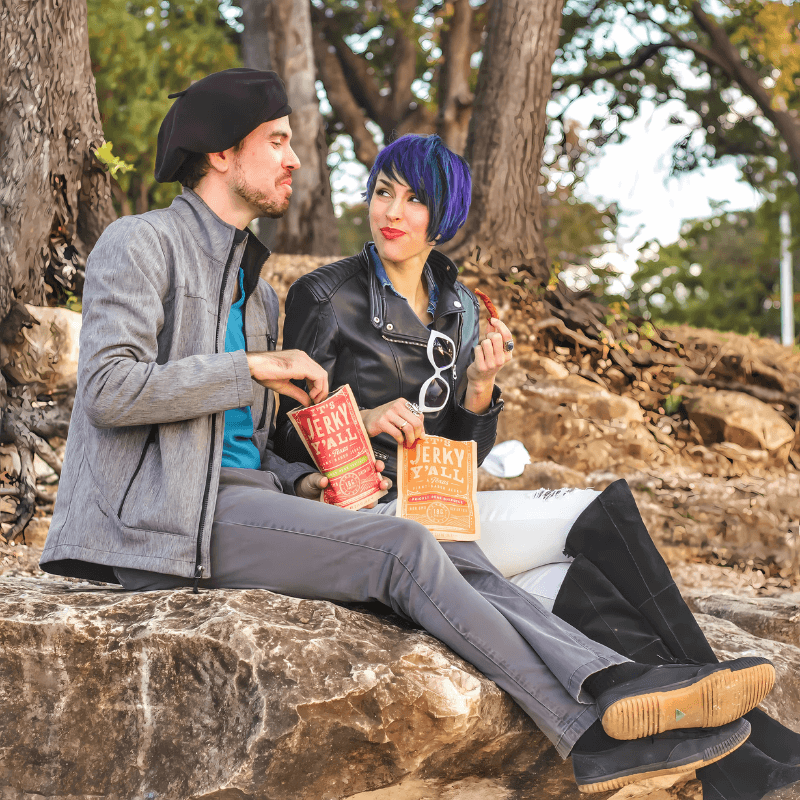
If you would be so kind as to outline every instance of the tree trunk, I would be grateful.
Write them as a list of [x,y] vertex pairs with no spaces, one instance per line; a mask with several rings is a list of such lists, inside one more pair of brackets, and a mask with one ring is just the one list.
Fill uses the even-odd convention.
[[[0,5],[0,141],[3,147],[0,168],[0,393],[0,441],[15,445],[19,455],[19,471],[11,477],[18,505],[14,513],[0,512],[1,534],[8,541],[23,535],[39,501],[53,501],[38,489],[34,456],[38,456],[58,474],[62,463],[46,439],[66,436],[70,397],[62,398],[67,406],[42,399],[37,382],[26,383],[13,374],[11,353],[26,345],[20,330],[38,323],[23,304],[46,305],[48,290],[80,292],[83,272],[75,264],[76,256],[84,259],[107,225],[114,220],[110,176],[92,153],[104,141],[89,54],[86,0],[16,0]],[[53,339],[53,327],[44,334]]]
[[292,145],[303,166],[293,176],[293,197],[287,213],[279,220],[259,220],[259,235],[272,249],[286,253],[302,253],[327,256],[339,254],[336,219],[333,211],[324,128],[315,86],[316,74],[312,42],[309,0],[242,0],[244,30],[242,38],[244,64],[249,67],[275,70],[284,81],[293,111],[290,119],[293,133]]
[[[89,58],[86,0],[17,0],[3,3],[0,13],[0,40],[2,44],[0,82],[0,140],[3,144],[0,184],[0,319],[4,318],[15,301],[45,304],[46,281],[54,272],[62,283],[63,251],[72,244],[84,258],[108,223],[114,219],[109,177],[91,153],[104,141]],[[73,271],[71,263],[66,264],[68,272]]]
[[549,272],[543,235],[540,190],[540,169],[546,129],[546,108],[552,84],[551,69],[558,41],[563,0],[495,0],[491,9],[466,149],[466,157],[471,165],[473,180],[472,206],[469,219],[458,243],[461,249],[468,245],[481,247],[484,256],[491,255],[493,267],[502,270],[513,265],[525,265],[539,281],[546,284]]
[[438,133],[450,149],[460,154],[464,154],[474,98],[469,85],[471,70],[471,56],[474,51],[473,26],[474,10],[468,0],[454,0],[452,16],[442,34],[442,51],[444,56],[441,70],[439,88],[439,110],[436,123]]

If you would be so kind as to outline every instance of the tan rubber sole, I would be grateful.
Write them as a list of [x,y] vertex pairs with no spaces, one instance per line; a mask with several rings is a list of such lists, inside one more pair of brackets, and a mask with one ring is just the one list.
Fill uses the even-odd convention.
[[662,692],[655,692],[621,699],[610,706],[602,716],[602,725],[607,734],[615,739],[632,740],[680,728],[718,727],[738,719],[759,704],[774,686],[775,670],[771,664],[760,664],[736,671],[726,670],[714,673],[688,687]]
[[607,781],[584,785],[578,787],[581,793],[596,793],[619,789],[627,785],[648,779],[669,774],[679,774],[691,772],[720,760],[734,751],[745,743],[747,735],[739,743],[729,749],[720,748],[721,752],[708,758],[702,758],[695,762],[675,768],[670,768],[622,777]]

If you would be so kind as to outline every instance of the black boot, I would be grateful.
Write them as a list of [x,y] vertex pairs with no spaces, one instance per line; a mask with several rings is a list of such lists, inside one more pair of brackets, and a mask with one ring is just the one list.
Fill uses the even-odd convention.
[[657,665],[678,662],[645,617],[625,599],[619,591],[597,567],[582,554],[578,554],[570,566],[555,600],[553,613],[592,639],[639,663]]
[[[575,557],[552,611],[593,639],[636,661],[643,663],[685,662],[714,663],[718,660],[676,586],[667,566],[648,533],[627,483],[621,480],[612,484],[584,510],[573,526],[567,538],[565,552]],[[697,773],[710,800],[759,800],[774,791],[776,800],[784,800],[781,788],[800,779],[791,768],[800,764],[800,736],[771,718],[758,708],[744,716],[752,725],[751,738],[744,747],[717,764],[700,769]],[[654,631],[660,642],[649,639]]]
[[643,615],[677,660],[683,662],[716,663],[717,659],[672,578],[670,571],[649,535],[627,483],[621,479],[608,486],[581,514],[573,525],[566,540],[565,553],[571,556],[583,555],[603,573],[629,603]]
[[767,800],[767,798],[795,800],[800,796],[800,766],[793,766],[774,760],[748,741],[728,757],[711,765],[704,766],[697,770],[697,776],[701,781],[703,789],[703,800]]

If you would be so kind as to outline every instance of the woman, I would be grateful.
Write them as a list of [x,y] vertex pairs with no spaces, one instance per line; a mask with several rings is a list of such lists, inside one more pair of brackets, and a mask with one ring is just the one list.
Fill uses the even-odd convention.
[[[479,305],[473,294],[457,280],[457,267],[432,247],[451,238],[466,219],[471,188],[468,166],[434,137],[409,136],[398,139],[379,154],[368,180],[369,221],[373,239],[359,255],[319,269],[295,282],[287,298],[283,347],[303,349],[327,370],[331,389],[349,383],[362,410],[362,417],[377,457],[386,462],[385,476],[396,479],[396,444],[409,446],[426,432],[460,440],[475,439],[481,462],[493,446],[502,402],[494,377],[513,356],[513,335],[499,319],[490,320],[485,338],[479,340]],[[482,551],[507,578],[536,596],[541,603],[591,637],[634,660],[646,663],[715,663],[716,657],[686,606],[642,522],[626,483],[620,480],[601,493],[588,490],[479,493]],[[800,738],[756,709],[747,715],[754,729],[749,742],[721,761],[699,770],[705,797],[720,800],[756,800],[772,789],[800,779]],[[284,396],[278,420],[277,450],[289,460],[309,460],[285,413],[297,404]],[[393,515],[396,502],[391,492],[376,511]]]

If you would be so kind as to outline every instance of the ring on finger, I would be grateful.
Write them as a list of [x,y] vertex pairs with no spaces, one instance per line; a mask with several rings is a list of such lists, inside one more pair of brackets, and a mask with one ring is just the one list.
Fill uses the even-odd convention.
[[504,343],[504,350],[507,352],[511,352],[514,348],[514,344],[513,340],[509,340],[505,342]]
[[408,423],[407,421],[403,421],[401,425],[400,423],[397,427],[400,429],[403,429]]
[[409,410],[415,416],[420,416],[421,413],[418,405],[409,401],[405,401],[405,408]]

